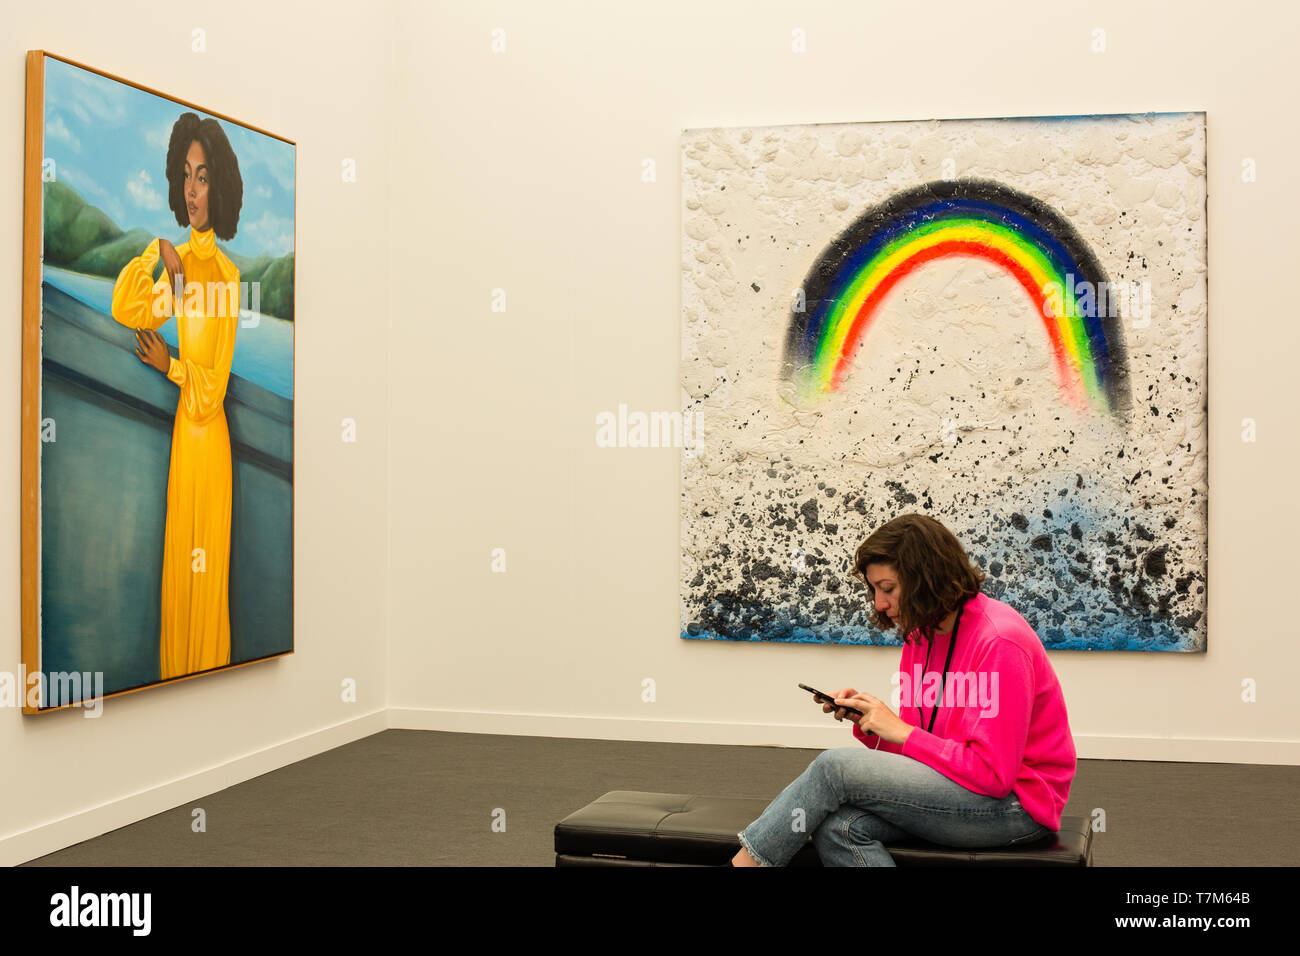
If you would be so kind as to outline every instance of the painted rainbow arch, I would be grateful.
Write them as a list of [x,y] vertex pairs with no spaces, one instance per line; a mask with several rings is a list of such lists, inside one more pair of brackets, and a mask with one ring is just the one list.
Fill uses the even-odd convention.
[[784,376],[795,384],[797,400],[807,404],[840,387],[881,303],[901,280],[933,260],[959,256],[979,258],[999,265],[1019,282],[1043,319],[1063,399],[1080,410],[1114,416],[1129,408],[1128,366],[1121,322],[1109,282],[1094,254],[1069,221],[1040,200],[994,181],[968,179],[931,182],[896,194],[867,211],[827,246],[805,278],[803,310],[792,307],[784,358]]

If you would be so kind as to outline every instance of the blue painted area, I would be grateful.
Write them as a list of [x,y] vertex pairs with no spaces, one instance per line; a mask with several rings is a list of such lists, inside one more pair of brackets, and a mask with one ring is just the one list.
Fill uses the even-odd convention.
[[[247,381],[257,384],[282,397],[293,399],[293,323],[277,317],[241,310],[241,322],[237,332],[231,372]],[[43,265],[43,280],[103,314],[107,321],[112,322],[111,311],[113,280]],[[176,355],[179,350],[175,319],[170,319],[157,330]]]
[[[1060,637],[1043,641],[1045,647],[1049,650],[1173,652],[1200,650],[1191,643],[1191,639],[1168,627],[1157,628],[1137,626],[1133,629],[1112,628],[1099,633],[1094,638]],[[847,636],[834,640],[818,636],[806,629],[793,629],[788,636],[751,636],[744,638],[730,638],[712,631],[701,631],[693,635],[684,629],[679,636],[686,640],[712,640],[719,641],[854,645],[903,647],[900,640],[873,639],[865,628],[841,628]],[[1036,629],[1041,641],[1045,632]]]
[[[1130,503],[1102,498],[1090,503],[1068,496],[1079,478],[1067,472],[1057,483],[1061,503],[1054,506],[1050,517],[1030,515],[988,535],[967,535],[970,557],[987,575],[982,587],[984,594],[1017,610],[1049,650],[1172,652],[1204,652],[1206,647],[1205,590],[1207,569],[1203,550],[1185,545],[1177,534],[1136,516]],[[809,594],[785,603],[760,584],[753,589],[685,592],[681,639],[902,647],[894,632],[881,632],[868,623],[869,605],[860,591]],[[780,587],[792,593],[798,590],[797,580],[786,579]],[[705,563],[722,558],[718,555],[706,555]]]
[[1034,123],[1045,122],[1064,123],[1073,121],[1107,119],[1135,119],[1165,117],[1175,117],[1204,115],[1204,111],[1177,111],[1115,114],[1058,114],[1043,116],[1008,117],[1002,116],[966,117],[941,120],[947,122],[961,122],[983,120],[997,120],[1001,122],[1013,122]]
[[858,627],[847,627],[837,628],[845,634],[840,639],[831,639],[807,628],[791,628],[787,636],[750,636],[743,638],[728,637],[712,631],[702,630],[695,634],[682,630],[680,637],[689,640],[708,640],[742,642],[801,643],[812,644],[846,644],[853,645],[902,647],[901,640],[886,637],[872,630]]

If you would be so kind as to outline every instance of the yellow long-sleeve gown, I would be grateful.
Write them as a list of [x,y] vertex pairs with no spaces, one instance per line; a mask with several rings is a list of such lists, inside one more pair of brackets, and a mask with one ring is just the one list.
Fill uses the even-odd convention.
[[160,679],[165,679],[230,664],[229,573],[232,486],[230,438],[223,406],[232,361],[238,320],[239,271],[217,247],[212,229],[200,233],[191,228],[189,241],[176,246],[186,287],[174,310],[171,283],[165,271],[155,283],[151,276],[160,258],[158,238],[123,268],[114,286],[111,310],[114,320],[131,328],[157,329],[176,312],[180,358],[171,357],[167,378],[180,387],[171,444],[161,591]]

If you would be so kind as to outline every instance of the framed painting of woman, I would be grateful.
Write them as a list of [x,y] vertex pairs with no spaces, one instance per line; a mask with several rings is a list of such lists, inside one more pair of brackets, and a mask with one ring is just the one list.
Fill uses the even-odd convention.
[[293,651],[293,460],[295,144],[287,139],[41,50],[28,53],[25,181],[22,470],[23,634],[23,713],[97,707],[104,698],[288,654]]

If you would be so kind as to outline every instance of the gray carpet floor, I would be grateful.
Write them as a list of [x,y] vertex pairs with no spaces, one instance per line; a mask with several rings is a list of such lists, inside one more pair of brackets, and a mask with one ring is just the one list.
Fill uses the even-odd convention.
[[[554,866],[553,833],[557,821],[609,790],[634,790],[773,798],[808,765],[818,750],[678,744],[388,730],[261,776],[25,864],[30,866],[393,865]],[[1223,764],[1080,760],[1065,814],[1091,817],[1095,807],[1106,811],[1106,830],[1094,835],[1094,866],[1300,866],[1300,767]],[[191,832],[192,809],[206,812],[206,833]],[[504,832],[492,829],[498,810],[504,811]]]

